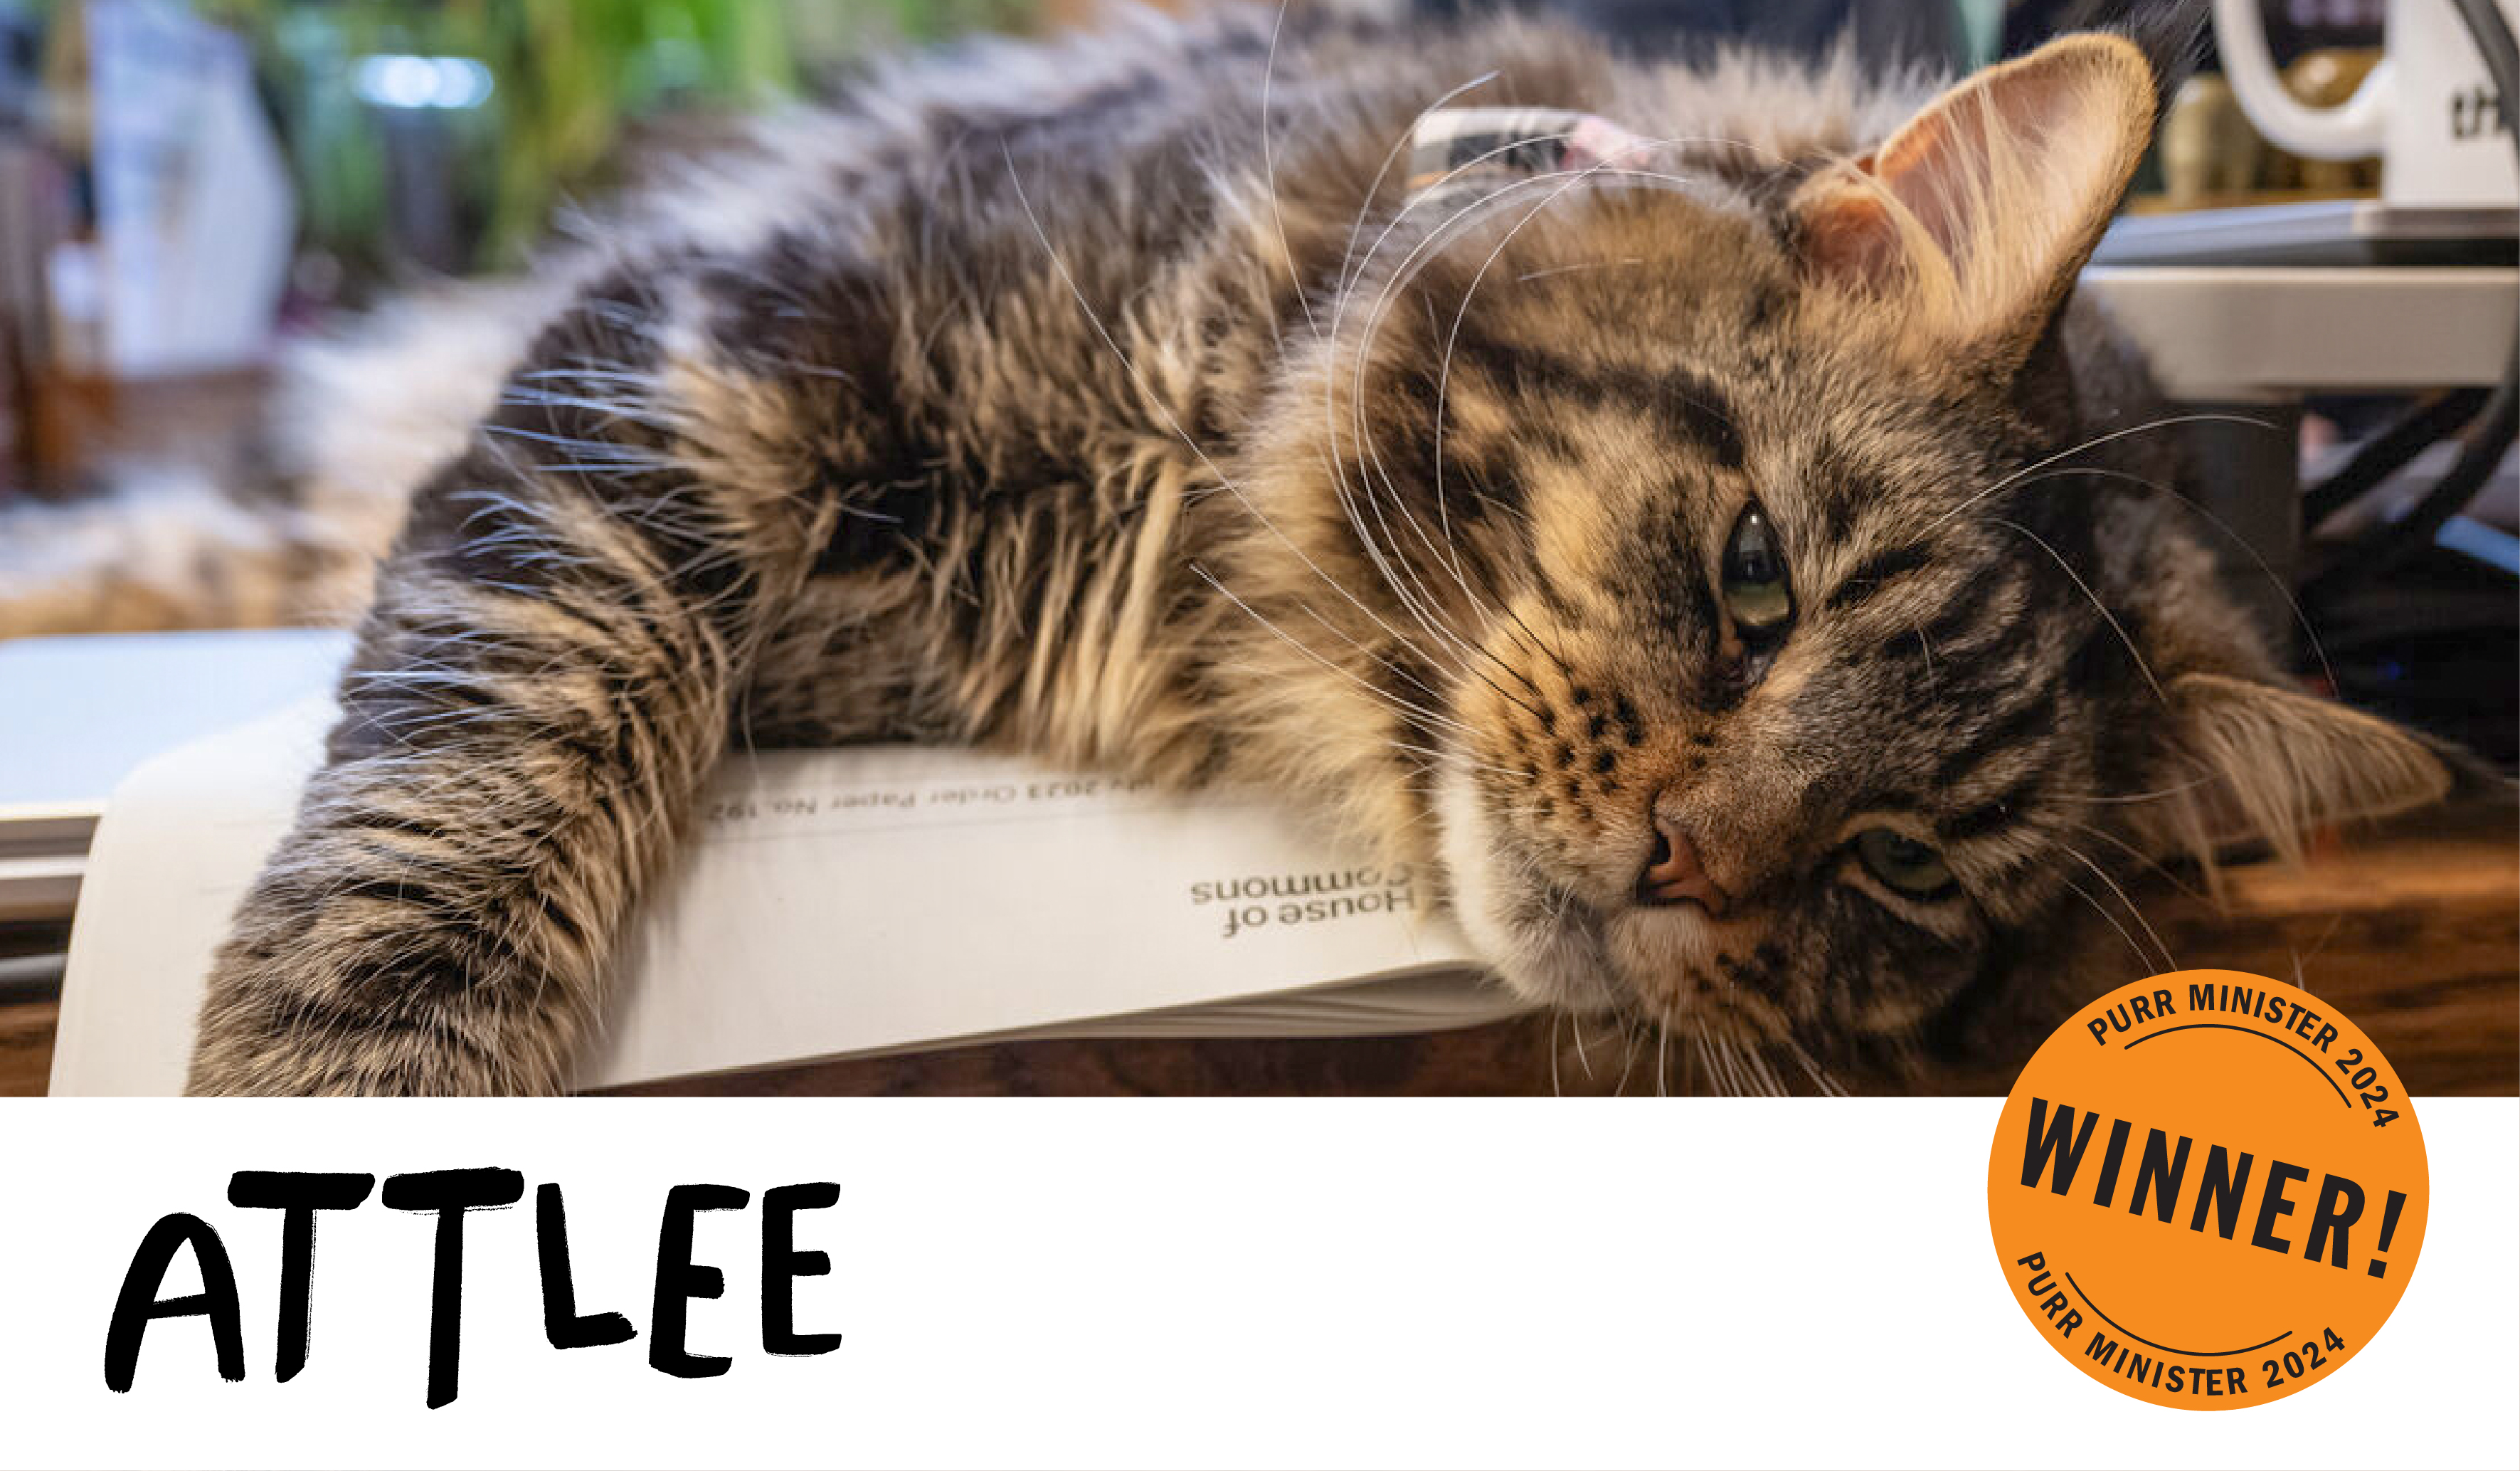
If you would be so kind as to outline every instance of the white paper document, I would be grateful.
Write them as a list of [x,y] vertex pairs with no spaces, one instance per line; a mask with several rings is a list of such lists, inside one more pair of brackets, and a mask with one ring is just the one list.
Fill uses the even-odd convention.
[[[1276,811],[1243,800],[1172,798],[1105,776],[1056,772],[1009,758],[932,748],[875,747],[731,758],[706,796],[685,855],[630,926],[605,1024],[578,1076],[586,1087],[981,1039],[1051,1035],[1333,1035],[1418,1032],[1496,1021],[1526,1008],[1484,975],[1420,876],[1329,852]],[[97,834],[73,932],[51,1084],[57,1094],[148,1094],[180,1090],[203,979],[235,906],[288,823],[334,713],[320,700],[151,760],[115,791]]]

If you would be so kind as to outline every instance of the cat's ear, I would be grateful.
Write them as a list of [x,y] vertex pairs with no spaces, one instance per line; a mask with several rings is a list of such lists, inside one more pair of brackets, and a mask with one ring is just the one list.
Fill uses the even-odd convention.
[[1890,305],[1920,350],[2014,363],[2027,352],[2095,246],[2146,147],[2155,118],[2155,78],[2141,49],[2122,36],[2084,33],[2055,40],[2019,59],[1980,71],[1940,96],[1873,152],[1816,173],[1797,190],[1791,208],[1794,242],[1808,272],[1830,288]]
[[2381,718],[2292,689],[2216,674],[2189,672],[2168,682],[2167,757],[2156,768],[2159,789],[2132,805],[2135,828],[2151,851],[2211,859],[2216,849],[2238,843],[2263,843],[2287,857],[2300,857],[2307,835],[2327,824],[2387,816],[2439,802],[2456,786],[2461,758]]

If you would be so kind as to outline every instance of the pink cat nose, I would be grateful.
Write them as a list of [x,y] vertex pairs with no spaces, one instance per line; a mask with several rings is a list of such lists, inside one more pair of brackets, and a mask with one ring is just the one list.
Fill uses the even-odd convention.
[[1696,849],[1686,831],[1670,820],[1657,817],[1655,821],[1656,841],[1654,851],[1638,883],[1638,902],[1650,906],[1671,905],[1692,900],[1702,905],[1711,915],[1721,917],[1730,904],[1730,896],[1704,872]]

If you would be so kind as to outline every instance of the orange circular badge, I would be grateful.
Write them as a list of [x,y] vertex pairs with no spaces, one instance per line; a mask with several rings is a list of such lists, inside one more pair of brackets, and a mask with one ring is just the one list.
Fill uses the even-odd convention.
[[2365,1346],[2389,1316],[2413,1270],[2427,1220],[2428,1175],[2422,1137],[2402,1082],[2369,1037],[2326,1001],[2292,986],[2238,972],[2200,970],[2168,974],[2119,988],[2091,1003],[2042,1044],[2002,1110],[1987,1181],[1994,1245],[2016,1301],[2050,1347],[2092,1378],[2138,1399],[2182,1408],[2226,1409],[2271,1402],[2320,1382]]

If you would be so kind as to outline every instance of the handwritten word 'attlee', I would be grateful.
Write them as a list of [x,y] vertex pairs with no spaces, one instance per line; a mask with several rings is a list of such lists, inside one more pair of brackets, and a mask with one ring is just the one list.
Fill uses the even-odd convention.
[[[192,1316],[207,1318],[218,1374],[229,1382],[245,1379],[241,1310],[234,1271],[216,1229],[198,1216],[178,1213],[161,1217],[143,1238],[126,1271],[109,1325],[104,1367],[106,1382],[117,1394],[131,1391],[145,1334],[158,1320]],[[390,1175],[380,1196],[387,1209],[435,1215],[426,1402],[433,1409],[458,1397],[466,1213],[511,1206],[522,1199],[523,1176],[506,1169],[461,1169]],[[319,1213],[350,1212],[361,1207],[377,1184],[367,1173],[237,1172],[227,1191],[230,1206],[284,1213],[274,1378],[286,1384],[306,1366],[310,1351],[315,1224]],[[689,1303],[725,1294],[724,1272],[692,1260],[695,1217],[701,1212],[743,1210],[751,1192],[732,1185],[692,1182],[668,1190],[658,1234],[648,1360],[655,1370],[682,1379],[726,1374],[732,1358],[692,1353],[685,1345]],[[836,1204],[838,1184],[809,1181],[767,1189],[761,1200],[761,1339],[764,1352],[785,1356],[828,1354],[840,1346],[841,1334],[798,1332],[793,1313],[793,1282],[832,1270],[828,1253],[794,1248],[796,1216]],[[627,1343],[638,1331],[622,1312],[577,1310],[562,1187],[544,1182],[537,1188],[534,1215],[546,1338],[556,1351]],[[167,1299],[158,1294],[177,1253],[193,1255],[203,1284],[201,1292]]]

